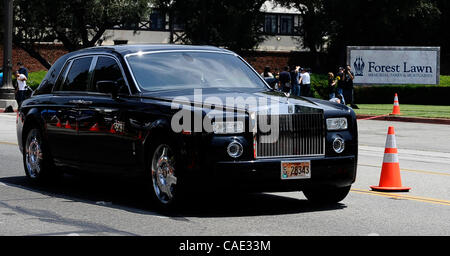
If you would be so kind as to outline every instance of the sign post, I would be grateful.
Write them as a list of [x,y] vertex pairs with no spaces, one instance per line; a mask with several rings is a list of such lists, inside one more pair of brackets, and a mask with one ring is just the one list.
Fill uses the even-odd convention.
[[439,84],[440,80],[440,47],[389,47],[351,46],[347,46],[347,61],[351,66],[355,75],[354,84],[362,84],[371,85],[381,84]]

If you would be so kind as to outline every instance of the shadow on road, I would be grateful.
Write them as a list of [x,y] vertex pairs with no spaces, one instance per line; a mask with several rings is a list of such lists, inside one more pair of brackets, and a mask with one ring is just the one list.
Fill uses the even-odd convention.
[[195,192],[178,207],[175,214],[158,211],[155,203],[151,199],[151,189],[141,182],[118,180],[120,179],[65,175],[56,183],[43,185],[31,183],[25,176],[10,177],[0,178],[0,181],[10,186],[16,187],[53,197],[62,198],[70,202],[82,202],[120,209],[139,214],[160,215],[183,221],[185,217],[234,217],[249,216],[293,214],[307,212],[337,210],[346,208],[345,204],[319,205],[311,204],[306,200],[265,193],[235,193],[231,194],[221,191],[211,191]]

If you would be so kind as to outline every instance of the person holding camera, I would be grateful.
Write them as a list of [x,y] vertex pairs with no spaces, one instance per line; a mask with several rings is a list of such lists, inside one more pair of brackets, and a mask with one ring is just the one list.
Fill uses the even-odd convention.
[[16,71],[15,74],[16,79],[17,79],[16,98],[19,108],[20,107],[22,103],[27,97],[27,90],[28,88],[26,83],[27,79],[27,77],[23,74],[22,74],[18,71]]
[[350,105],[353,109],[359,109],[357,105],[354,104],[354,87],[353,82],[354,78],[354,74],[351,70],[351,66],[347,65],[343,73],[343,92],[345,103]]

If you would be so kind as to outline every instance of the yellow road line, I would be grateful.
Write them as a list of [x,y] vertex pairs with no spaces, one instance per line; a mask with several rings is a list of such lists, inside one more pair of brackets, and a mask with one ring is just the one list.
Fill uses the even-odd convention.
[[410,196],[406,195],[389,193],[372,191],[359,189],[351,189],[352,192],[357,192],[355,193],[374,195],[388,197],[392,198],[401,199],[411,200],[437,204],[450,206],[450,201],[446,200],[437,199],[424,197],[416,196]]
[[[412,172],[420,173],[429,174],[437,175],[450,176],[450,174],[448,173],[437,172],[429,171],[418,170],[406,169],[400,169],[401,171]],[[381,170],[382,167],[380,166],[364,164],[358,164],[359,166],[363,166],[379,168]]]
[[19,144],[11,142],[6,142],[0,141],[0,144],[12,145],[16,145],[16,146]]

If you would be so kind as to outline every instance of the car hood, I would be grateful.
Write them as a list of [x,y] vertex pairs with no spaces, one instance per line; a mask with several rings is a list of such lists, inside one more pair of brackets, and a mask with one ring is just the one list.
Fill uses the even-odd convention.
[[253,110],[260,111],[277,107],[281,113],[291,113],[292,106],[296,106],[294,109],[301,112],[310,110],[337,111],[347,111],[350,109],[342,104],[338,104],[314,98],[292,96],[281,92],[268,90],[224,88],[209,88],[207,89],[192,89],[172,90],[142,93],[142,98],[157,99],[163,100],[179,104],[194,104],[197,106],[203,106],[207,107],[213,105],[216,107],[229,108],[231,106],[235,109],[246,111],[251,111]]

